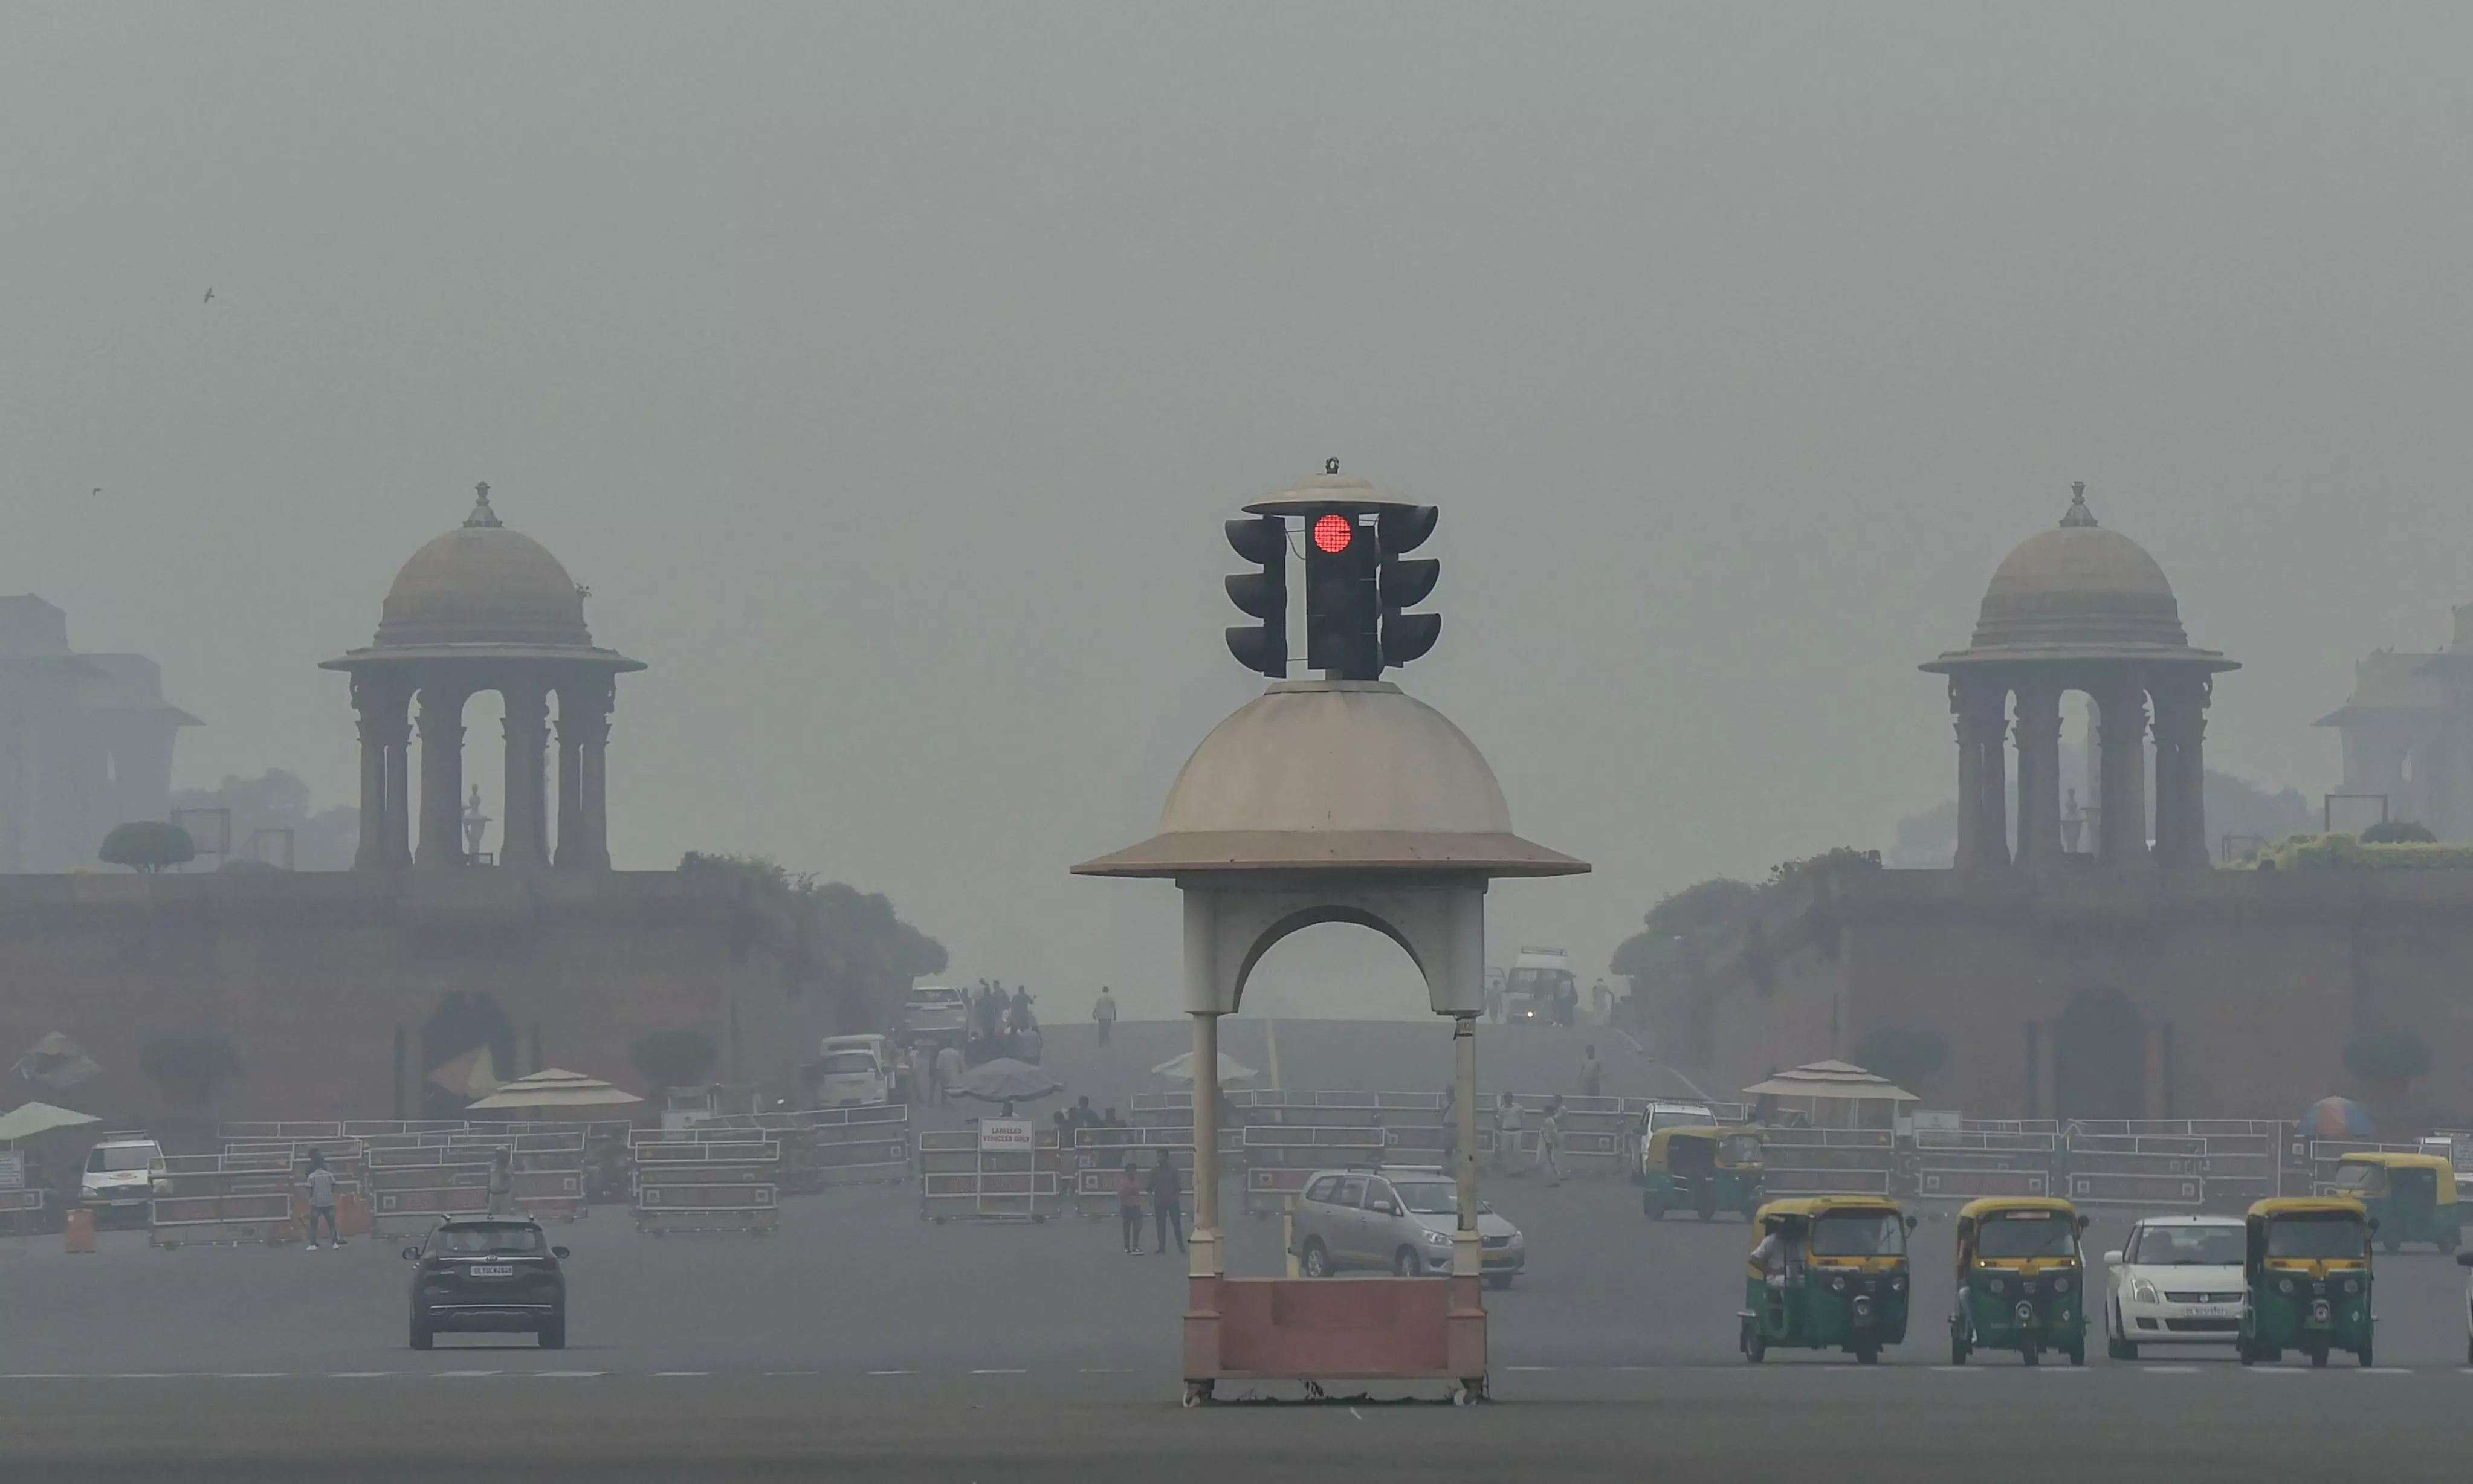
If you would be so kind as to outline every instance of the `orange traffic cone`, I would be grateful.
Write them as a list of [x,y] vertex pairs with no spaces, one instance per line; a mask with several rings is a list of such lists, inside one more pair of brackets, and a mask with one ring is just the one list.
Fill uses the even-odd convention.
[[65,1252],[69,1254],[94,1254],[97,1250],[93,1213],[88,1209],[81,1207],[70,1209],[66,1214],[64,1233]]

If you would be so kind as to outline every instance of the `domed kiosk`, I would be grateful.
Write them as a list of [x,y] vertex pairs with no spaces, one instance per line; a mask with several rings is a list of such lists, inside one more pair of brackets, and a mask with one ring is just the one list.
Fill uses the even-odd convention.
[[[608,869],[605,755],[616,675],[644,665],[592,642],[583,612],[584,591],[540,542],[502,525],[482,484],[464,524],[427,543],[403,564],[385,598],[373,643],[324,664],[349,674],[360,722],[362,800],[357,869],[447,868],[468,864],[461,829],[463,707],[473,694],[496,690],[504,700],[506,749],[501,866]],[[543,762],[552,696],[557,700],[559,798],[554,858],[547,819]],[[408,706],[420,701],[420,779],[419,841],[412,833]]]
[[[1186,1007],[1194,1022],[1193,1066],[1217,1067],[1217,1017],[1236,1012],[1252,969],[1283,937],[1320,922],[1351,922],[1385,935],[1406,951],[1426,980],[1431,1010],[1454,1019],[1458,1212],[1448,1266],[1381,1286],[1226,1277],[1218,1192],[1216,1072],[1207,1072],[1193,1098],[1195,1210],[1183,1332],[1187,1404],[1209,1399],[1220,1378],[1449,1379],[1458,1400],[1481,1399],[1486,1389],[1486,1323],[1477,1208],[1475,1018],[1484,1011],[1485,898],[1490,878],[1583,874],[1587,864],[1517,836],[1501,786],[1477,748],[1442,714],[1388,682],[1327,669],[1322,680],[1278,681],[1217,726],[1192,753],[1168,793],[1157,835],[1071,869],[1079,875],[1174,878],[1183,903]],[[1387,562],[1422,541],[1435,515],[1331,468],[1322,477],[1246,507],[1258,520],[1229,522],[1239,555],[1269,562],[1273,602],[1257,606],[1249,578],[1229,583],[1241,610],[1278,625],[1267,660],[1231,639],[1238,659],[1269,676],[1285,671],[1286,518],[1300,518],[1319,550],[1333,554],[1392,530],[1396,543],[1377,548]],[[1308,619],[1346,635],[1350,587],[1310,587]],[[1373,673],[1424,653],[1422,643],[1366,665]],[[1265,520],[1272,539],[1237,539]],[[1420,598],[1431,585],[1430,567],[1412,586]],[[1325,634],[1326,655],[1349,653]]]
[[[2097,524],[2080,483],[2058,527],[2030,536],[2001,562],[1985,592],[1970,647],[1942,655],[1920,668],[1947,676],[1959,748],[1959,869],[2010,864],[2005,738],[2011,696],[2015,696],[2018,863],[2048,867],[2065,856],[2059,800],[2060,701],[2070,689],[2088,694],[2097,719],[2097,864],[2110,868],[2141,863],[2203,869],[2209,858],[2202,806],[2204,717],[2214,674],[2239,668],[2221,653],[2189,645],[2171,585],[2157,562],[2135,541]],[[2146,747],[2150,701],[2153,708],[2155,828],[2150,854],[2146,818]]]

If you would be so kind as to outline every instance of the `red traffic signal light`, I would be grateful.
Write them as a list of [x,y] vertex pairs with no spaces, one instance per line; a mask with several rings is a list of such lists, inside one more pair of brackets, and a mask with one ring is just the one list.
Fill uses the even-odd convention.
[[1312,523],[1311,538],[1315,546],[1324,553],[1335,556],[1349,549],[1356,535],[1356,524],[1345,515],[1335,513],[1323,515]]

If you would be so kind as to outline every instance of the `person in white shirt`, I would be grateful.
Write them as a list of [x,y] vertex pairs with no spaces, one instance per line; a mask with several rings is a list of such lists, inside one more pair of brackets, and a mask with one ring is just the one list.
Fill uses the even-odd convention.
[[1092,1013],[1092,1017],[1098,1025],[1098,1043],[1103,1046],[1109,1043],[1111,1030],[1117,1017],[1117,1008],[1109,987],[1103,986]]

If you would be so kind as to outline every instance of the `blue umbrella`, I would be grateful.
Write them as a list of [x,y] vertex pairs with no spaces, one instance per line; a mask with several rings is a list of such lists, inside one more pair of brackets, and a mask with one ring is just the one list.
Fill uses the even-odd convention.
[[2343,1097],[2326,1097],[2309,1106],[2299,1120],[2302,1134],[2306,1137],[2335,1138],[2371,1137],[2375,1132],[2375,1125],[2358,1104]]

